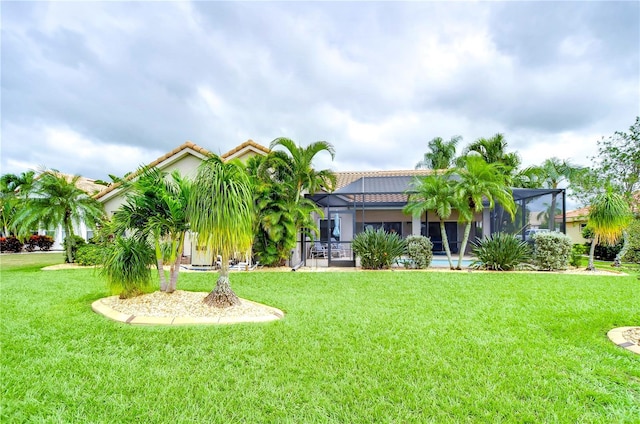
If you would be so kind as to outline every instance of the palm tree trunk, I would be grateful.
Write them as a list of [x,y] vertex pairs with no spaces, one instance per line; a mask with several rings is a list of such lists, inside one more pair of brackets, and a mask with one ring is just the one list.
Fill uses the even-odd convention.
[[179,239],[177,243],[176,256],[172,264],[170,274],[170,279],[169,286],[167,292],[171,293],[176,290],[177,281],[179,274],[180,265],[184,246],[184,240],[185,234],[184,232],[179,235]]
[[595,248],[597,244],[597,236],[593,236],[595,237],[592,240],[592,241],[590,249],[588,265],[587,270],[591,271],[595,271],[594,260]]
[[456,269],[460,270],[462,269],[461,267],[463,258],[468,241],[470,233],[471,227],[471,221],[470,221],[466,223],[463,239],[461,245],[457,267]]
[[555,231],[555,217],[556,213],[557,197],[556,193],[553,193],[552,196],[551,208],[549,216],[549,230],[551,231]]
[[445,226],[444,220],[440,219],[440,227],[443,246],[445,250],[449,264],[451,270],[452,268],[453,271],[454,267],[452,262],[452,258]]
[[161,246],[160,241],[156,238],[155,242],[155,246],[156,264],[159,280],[160,285],[160,289],[163,293],[167,291],[167,284],[166,277],[164,272],[164,268],[163,255]]
[[630,241],[629,240],[629,235],[627,230],[624,230],[622,234],[623,234],[623,244],[622,248],[618,253],[615,258],[614,263],[612,266],[617,267],[621,267],[622,259],[626,254],[629,248]]
[[66,254],[66,263],[74,263],[73,252],[73,248],[75,244],[75,239],[72,224],[70,220],[70,216],[65,213],[64,224],[66,236],[66,244],[65,248]]
[[216,285],[213,291],[204,299],[204,303],[210,306],[221,308],[231,307],[240,303],[240,300],[231,288],[229,278],[229,258],[223,255],[221,263],[221,267]]

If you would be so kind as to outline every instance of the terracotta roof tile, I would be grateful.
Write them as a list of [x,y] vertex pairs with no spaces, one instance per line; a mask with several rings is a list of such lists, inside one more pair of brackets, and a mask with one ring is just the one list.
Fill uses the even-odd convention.
[[346,186],[351,183],[363,177],[374,177],[397,176],[425,176],[430,174],[434,171],[425,169],[421,169],[417,170],[396,170],[374,171],[357,171],[335,172],[337,179],[336,190]]
[[[182,151],[186,149],[190,149],[195,151],[203,155],[208,156],[212,156],[212,153],[206,149],[190,141],[185,142],[171,151],[156,159],[147,165],[149,167],[153,167],[161,163]],[[94,196],[95,199],[99,199],[114,190],[120,187],[121,183],[114,183],[105,188]],[[138,170],[128,175],[125,179],[129,180],[133,178],[138,174]]]
[[220,156],[223,160],[229,157],[247,147],[252,147],[267,154],[271,151],[267,148],[257,143],[250,139],[245,142],[241,144],[233,149],[225,153]]

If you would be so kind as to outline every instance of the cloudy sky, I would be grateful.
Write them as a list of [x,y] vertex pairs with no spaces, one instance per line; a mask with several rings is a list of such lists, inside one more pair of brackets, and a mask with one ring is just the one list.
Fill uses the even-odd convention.
[[510,148],[519,152],[525,164],[538,164],[550,157],[570,158],[575,164],[587,164],[597,150],[595,141],[618,130],[626,130],[640,113],[640,2],[596,2],[2,2],[1,57],[1,173],[17,173],[44,166],[93,178],[107,179],[107,174],[121,175],[151,161],[188,140],[220,154],[249,139],[267,146],[276,137],[285,136],[303,145],[319,140],[331,141],[337,150],[335,162],[321,156],[315,165],[336,170],[411,169],[422,156],[431,137],[463,136],[462,147],[478,138],[504,132]]

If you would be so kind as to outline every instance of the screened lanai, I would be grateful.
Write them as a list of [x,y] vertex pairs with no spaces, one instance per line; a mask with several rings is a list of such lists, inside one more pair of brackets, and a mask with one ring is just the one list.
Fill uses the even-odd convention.
[[[303,248],[307,253],[306,258],[325,258],[330,266],[355,266],[355,259],[350,245],[355,235],[367,229],[383,229],[388,232],[394,232],[403,237],[411,235],[429,236],[434,246],[434,254],[444,253],[439,220],[433,211],[414,218],[401,212],[408,200],[408,192],[416,176],[412,175],[394,175],[390,176],[362,176],[330,193],[318,193],[308,196],[324,211],[324,218],[318,218],[320,233],[318,240],[309,240]],[[512,192],[517,208],[514,219],[499,206],[489,210],[487,201],[484,211],[475,215],[470,240],[498,232],[514,233],[526,241],[533,233],[541,231],[565,231],[566,214],[564,189],[527,189],[513,188]],[[452,253],[458,253],[463,236],[464,224],[458,223],[458,214],[455,210],[444,224]]]

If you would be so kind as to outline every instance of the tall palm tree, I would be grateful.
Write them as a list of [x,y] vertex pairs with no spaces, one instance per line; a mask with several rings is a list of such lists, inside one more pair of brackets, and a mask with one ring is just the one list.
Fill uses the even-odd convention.
[[434,211],[438,217],[439,221],[442,240],[449,264],[450,269],[454,269],[452,258],[445,226],[445,220],[451,216],[452,210],[456,207],[455,186],[455,182],[449,178],[448,174],[433,174],[414,180],[413,184],[409,191],[408,202],[403,211],[414,216],[420,216],[424,213],[430,211]]
[[67,262],[73,262],[73,249],[75,245],[73,226],[83,221],[89,228],[95,228],[96,223],[102,220],[104,216],[103,205],[94,199],[87,193],[78,187],[79,175],[67,176],[56,170],[44,170],[37,177],[33,184],[33,188],[24,208],[18,214],[16,218],[16,224],[21,234],[27,234],[36,227],[40,226],[46,228],[62,225],[66,235],[65,255]]
[[[147,239],[152,243],[155,249],[156,266],[160,283],[160,290],[170,293],[176,289],[180,263],[184,247],[185,234],[189,228],[187,210],[191,188],[191,182],[180,175],[177,170],[168,175],[156,168],[145,168],[140,169],[138,178],[133,181],[125,183],[128,191],[126,196],[127,202],[115,212],[113,218],[114,228],[117,233],[122,234],[128,231],[133,231],[138,238]],[[164,266],[165,253],[170,266],[169,280],[165,277]]]
[[270,164],[279,163],[278,167],[284,168],[289,175],[295,192],[295,201],[297,203],[305,190],[310,193],[314,193],[320,190],[332,191],[336,183],[336,176],[332,171],[327,169],[318,171],[313,168],[313,160],[318,153],[325,151],[329,153],[334,160],[335,152],[333,145],[325,141],[320,141],[314,142],[305,147],[299,146],[293,141],[287,138],[281,137],[273,140],[270,145],[270,149],[272,150],[279,146],[284,147],[289,154],[288,156],[283,156],[276,153],[268,160]]
[[495,164],[502,173],[507,176],[512,176],[520,165],[521,160],[517,153],[513,152],[507,152],[507,143],[503,134],[497,132],[493,137],[487,138],[479,138],[464,149],[463,154],[459,159],[459,166],[464,166],[465,158],[470,152],[475,152],[481,156],[487,164]]
[[415,165],[415,169],[448,169],[454,162],[457,144],[462,140],[462,136],[453,136],[449,141],[445,141],[440,137],[436,137],[429,141],[428,144],[429,151],[425,153],[423,159]]
[[221,256],[221,267],[215,288],[204,300],[206,304],[218,307],[230,307],[240,302],[231,288],[229,280],[229,258],[236,252],[249,252],[253,239],[254,208],[252,191],[249,177],[241,163],[237,161],[224,162],[220,157],[214,155],[199,166],[192,190],[188,210],[192,229],[197,235],[199,243],[206,245]]
[[[296,244],[296,235],[298,230],[302,229],[304,233],[318,234],[317,226],[312,218],[312,211],[322,216],[322,210],[318,208],[316,204],[308,199],[301,196],[296,204],[295,197],[295,189],[291,175],[291,169],[280,165],[287,162],[286,152],[276,151],[270,156],[254,156],[247,161],[246,168],[250,176],[254,192],[254,200],[256,208],[256,215],[254,251],[262,264],[269,266],[282,265]],[[272,160],[273,156],[278,156],[278,160]]]
[[591,244],[589,256],[588,270],[595,271],[593,260],[594,260],[595,246],[601,241],[607,244],[615,244],[618,239],[622,236],[624,230],[631,221],[632,217],[631,209],[623,195],[616,193],[609,184],[603,193],[597,196],[591,205],[588,216],[588,225],[592,230],[594,234]]
[[500,204],[507,213],[514,219],[516,208],[511,191],[507,184],[507,177],[502,173],[499,165],[495,163],[487,163],[483,158],[473,155],[469,155],[464,158],[464,167],[455,168],[454,173],[458,180],[456,187],[457,204],[460,216],[459,220],[466,224],[460,250],[457,269],[461,269],[462,260],[468,241],[474,214],[483,211],[484,207],[483,201],[487,200],[489,208],[493,208],[496,202]]
[[[555,157],[544,160],[541,166],[534,168],[543,187],[553,189],[557,189],[563,182],[567,182],[574,178],[582,171],[581,167],[573,165],[569,160],[562,160]],[[553,192],[550,207],[551,214],[556,211],[557,199],[557,194]],[[549,229],[554,232],[555,229],[555,219],[549,219]]]

